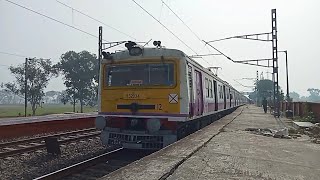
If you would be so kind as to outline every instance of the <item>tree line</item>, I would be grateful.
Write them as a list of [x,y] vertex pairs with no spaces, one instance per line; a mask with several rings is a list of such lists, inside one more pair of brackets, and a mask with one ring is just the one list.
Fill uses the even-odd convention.
[[[274,93],[273,88],[274,84],[272,80],[267,79],[263,79],[256,82],[255,83],[255,87],[253,92],[249,94],[249,98],[259,105],[261,105],[263,99],[266,99],[271,106],[273,103],[273,97]],[[279,100],[282,101],[285,99],[285,95],[284,95],[283,91],[279,85]]]
[[[0,105],[9,105],[20,104],[24,104],[24,97],[22,97],[18,95],[6,90],[7,89],[0,89]],[[42,103],[47,104],[62,104],[62,97],[65,93],[65,91],[47,91],[44,96],[42,100]]]
[[290,96],[293,100],[294,101],[299,102],[297,101],[302,101],[315,102],[320,103],[320,89],[312,88],[308,88],[307,91],[309,92],[309,96],[301,96],[296,92],[290,92]]
[[61,55],[60,60],[57,64],[53,64],[50,59],[28,59],[27,64],[23,63],[16,66],[10,66],[9,69],[11,73],[15,77],[15,81],[1,84],[2,89],[1,92],[9,92],[18,96],[19,97],[24,99],[25,90],[27,90],[27,100],[31,107],[33,115],[35,115],[37,108],[41,106],[46,95],[43,90],[47,87],[49,81],[52,77],[63,76],[64,84],[66,86],[66,90],[61,93],[59,99],[63,104],[70,103],[73,105],[73,109],[75,112],[75,107],[78,102],[80,105],[80,111],[83,112],[83,106],[88,105],[95,106],[97,102],[98,84],[98,60],[96,55],[86,51],[77,52],[73,51],[69,51]]
[[[249,94],[249,98],[253,100],[254,102],[258,101],[258,105],[260,105],[263,99],[266,98],[270,104],[273,104],[273,81],[268,79],[264,79],[257,81],[255,84],[255,88],[253,92]],[[279,87],[279,100],[282,101],[286,100],[287,101],[292,101],[296,102],[301,101],[316,102],[320,103],[320,90],[315,88],[308,88],[307,91],[308,91],[310,95],[308,96],[300,96],[298,93],[294,92],[290,92],[289,95],[289,99],[287,99],[287,98],[280,86]]]

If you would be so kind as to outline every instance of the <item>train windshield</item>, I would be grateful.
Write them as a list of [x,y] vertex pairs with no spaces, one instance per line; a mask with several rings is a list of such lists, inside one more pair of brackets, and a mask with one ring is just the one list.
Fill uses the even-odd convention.
[[107,66],[106,73],[106,82],[107,86],[174,86],[174,63],[149,63],[147,64],[141,64],[121,65],[117,65]]

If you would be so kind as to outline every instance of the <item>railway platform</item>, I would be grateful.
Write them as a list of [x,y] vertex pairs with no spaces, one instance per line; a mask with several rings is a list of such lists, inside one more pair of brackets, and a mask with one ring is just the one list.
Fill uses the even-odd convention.
[[6,118],[0,118],[0,139],[12,138],[24,136],[28,136],[37,134],[64,131],[80,129],[89,128],[94,128],[94,120],[98,113],[75,113],[73,114],[56,114],[41,116],[20,117]]
[[12,125],[29,123],[33,123],[58,120],[74,119],[92,117],[96,117],[98,113],[94,112],[92,113],[82,113],[64,114],[55,114],[39,116],[20,117],[1,118],[0,119],[0,126],[8,125]]
[[283,129],[286,123],[275,118],[272,115],[263,113],[263,109],[252,105],[240,107],[232,113],[204,128],[173,144],[161,150],[109,174],[101,179],[139,179],[143,180],[158,179],[166,179],[170,180],[177,179],[275,179],[319,179],[320,175],[320,145],[311,142],[306,135],[295,139],[280,138],[276,138],[272,136],[264,136],[257,133],[253,133],[252,129],[269,129],[278,130]]

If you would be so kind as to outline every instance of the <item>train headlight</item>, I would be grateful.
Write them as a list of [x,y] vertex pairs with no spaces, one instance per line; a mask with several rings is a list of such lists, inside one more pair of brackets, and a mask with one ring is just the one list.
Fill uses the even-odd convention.
[[161,124],[160,119],[152,118],[153,119],[148,119],[147,122],[147,127],[148,131],[152,133],[157,131],[160,130]]
[[105,117],[101,116],[97,116],[99,117],[96,117],[95,122],[95,127],[100,130],[104,129],[104,128],[106,125],[106,121]]

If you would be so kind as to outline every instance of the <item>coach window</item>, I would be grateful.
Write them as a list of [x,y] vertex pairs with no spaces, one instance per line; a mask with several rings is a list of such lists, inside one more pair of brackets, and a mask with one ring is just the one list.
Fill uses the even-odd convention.
[[209,85],[208,80],[209,79],[205,78],[205,83],[206,93],[206,97],[209,97]]
[[221,99],[223,99],[224,98],[223,87],[222,85],[221,87]]
[[221,92],[221,99],[225,98],[224,97],[223,92],[223,86],[220,86]]
[[221,85],[218,85],[219,89],[219,98],[222,99],[222,92]]
[[226,98],[229,99],[229,93],[227,93],[231,91],[229,89],[226,93]]
[[213,87],[212,80],[209,80],[209,97],[212,98],[213,98]]

